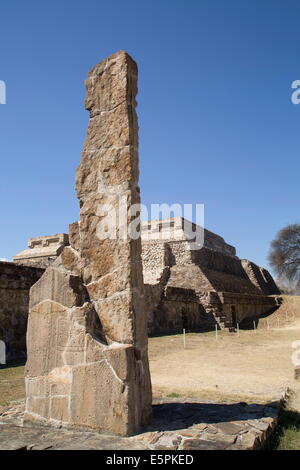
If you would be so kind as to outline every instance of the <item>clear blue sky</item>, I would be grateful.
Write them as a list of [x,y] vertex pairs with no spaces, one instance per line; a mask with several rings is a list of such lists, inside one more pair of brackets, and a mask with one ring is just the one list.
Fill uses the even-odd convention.
[[88,115],[83,106],[85,94],[84,81],[88,70],[106,57],[121,49],[127,50],[139,65],[140,179],[143,203],[205,203],[205,227],[219,234],[236,247],[239,255],[265,266],[270,241],[282,226],[299,221],[299,185],[300,107],[291,103],[291,82],[300,78],[300,32],[299,23],[300,5],[298,0],[62,0],[27,1],[7,0],[1,2],[0,48],[1,52],[0,77],[7,84],[7,105],[0,105],[1,205],[0,258],[9,258],[26,247],[27,238],[66,231],[69,223],[78,219],[78,205],[74,189],[75,172],[85,137]]

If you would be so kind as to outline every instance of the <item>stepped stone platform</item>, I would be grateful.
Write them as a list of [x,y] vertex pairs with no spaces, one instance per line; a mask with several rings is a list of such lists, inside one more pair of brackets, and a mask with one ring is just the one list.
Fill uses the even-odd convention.
[[24,405],[20,404],[3,412],[0,416],[0,450],[155,450],[258,450],[264,448],[267,440],[277,422],[281,401],[272,402],[265,405],[241,403],[227,404],[208,402],[201,402],[187,398],[154,399],[152,424],[144,428],[140,433],[130,437],[123,437],[102,433],[69,430],[60,428],[23,424]]
[[27,249],[18,254],[14,256],[13,260],[15,264],[19,265],[35,267],[44,269],[48,267],[60,254],[63,250],[65,246],[69,245],[69,239],[68,235],[63,233],[64,234],[58,234],[46,236],[31,238],[28,241],[28,245]]

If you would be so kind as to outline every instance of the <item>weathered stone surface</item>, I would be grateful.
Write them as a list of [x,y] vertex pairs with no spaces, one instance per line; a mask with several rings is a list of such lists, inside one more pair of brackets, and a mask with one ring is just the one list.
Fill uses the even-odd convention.
[[215,440],[213,441],[202,439],[188,439],[184,441],[182,448],[184,450],[224,450],[229,446],[228,442],[224,441],[219,441]]
[[218,430],[216,431],[231,435],[235,435],[242,431],[243,427],[243,426],[233,423],[227,422],[229,423],[224,422],[226,423],[219,423],[213,426]]
[[80,222],[75,222],[71,224],[69,224],[69,242],[71,247],[78,251],[80,251],[80,233],[79,226]]
[[259,448],[260,444],[260,437],[258,433],[251,431],[249,431],[249,432],[241,434],[237,439],[237,443],[241,445],[244,450],[255,450]]
[[178,447],[181,441],[181,437],[174,434],[172,434],[164,433],[155,443],[155,450],[176,450]]
[[14,256],[13,261],[17,264],[27,266],[35,267],[44,269],[51,265],[60,254],[65,246],[69,244],[68,234],[62,234],[58,234],[52,235],[33,238],[28,240],[28,248],[20,253]]
[[61,269],[57,268],[58,263],[63,261],[60,259],[55,262],[56,266],[50,267],[46,270],[42,277],[32,288],[30,299],[30,309],[46,300],[51,300],[68,308],[81,305],[87,300],[87,293],[78,276],[70,274],[62,269],[64,265],[61,265]]
[[[153,411],[153,422],[138,434],[130,438],[116,437],[89,432],[59,429],[54,431],[52,427],[22,427],[23,407],[19,405],[0,413],[0,449],[18,449],[24,446],[27,450],[40,448],[65,449],[125,449],[184,450],[228,450],[263,449],[272,430],[276,424],[277,418],[269,416],[263,417],[272,406],[256,405],[256,413],[249,414],[246,410],[247,406],[240,403],[228,404],[214,403],[209,401],[200,403],[196,400],[181,397],[180,402],[174,398],[154,399]],[[121,379],[125,379],[127,373],[126,362],[121,360],[122,351],[118,356],[114,356],[114,364],[110,355],[109,361]],[[61,409],[60,397],[54,400],[55,411]],[[278,414],[283,403],[281,400],[275,408]],[[82,406],[89,406],[84,399]],[[102,406],[99,402],[99,414]],[[94,393],[91,389],[86,393]],[[127,351],[130,355],[130,345]],[[59,392],[63,394],[62,387]],[[98,401],[98,396],[93,398]]]
[[81,262],[79,252],[74,249],[70,246],[66,247],[62,253],[61,258],[61,262],[64,268],[68,271],[72,272],[78,276],[80,276],[81,272]]
[[88,77],[86,106],[90,113],[90,120],[81,163],[77,171],[77,192],[80,202],[80,223],[70,224],[70,243],[37,283],[31,290],[30,309],[27,338],[28,358],[26,369],[26,404],[25,421],[130,435],[151,419],[151,386],[147,350],[147,320],[145,312],[140,238],[121,237],[121,233],[127,232],[130,223],[134,220],[135,213],[122,220],[113,240],[102,235],[115,226],[111,219],[105,219],[103,204],[119,213],[128,214],[131,205],[141,203],[138,185],[138,128],[135,110],[137,86],[137,68],[134,62],[124,51],[115,54],[91,70]]
[[296,380],[300,380],[300,366],[299,366],[295,367],[295,369],[294,376]]

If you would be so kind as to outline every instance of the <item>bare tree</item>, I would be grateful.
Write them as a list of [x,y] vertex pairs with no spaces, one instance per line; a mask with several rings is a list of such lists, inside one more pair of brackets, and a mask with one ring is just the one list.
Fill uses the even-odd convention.
[[294,281],[289,281],[286,279],[280,278],[282,279],[276,279],[276,283],[281,293],[287,295],[300,295],[300,284],[298,280],[298,283]]
[[285,227],[278,232],[276,238],[271,243],[271,247],[269,255],[269,262],[273,269],[280,279],[286,279],[287,281],[294,282],[299,286],[300,284],[300,224],[292,224]]

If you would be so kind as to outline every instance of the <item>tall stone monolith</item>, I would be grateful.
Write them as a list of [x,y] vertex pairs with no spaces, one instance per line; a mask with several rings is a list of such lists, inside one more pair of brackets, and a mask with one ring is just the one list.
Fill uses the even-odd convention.
[[140,194],[138,186],[138,127],[135,109],[137,88],[137,65],[124,51],[120,51],[93,68],[88,75],[86,107],[91,114],[81,162],[77,172],[77,192],[80,203],[80,222],[70,225],[70,244],[31,289],[27,338],[28,358],[26,369],[26,407],[25,420],[70,427],[91,429],[125,435],[130,435],[149,422],[151,415],[151,385],[149,372],[147,348],[147,320],[144,305],[143,281],[141,255],[141,240],[134,229],[139,225],[139,214]]

